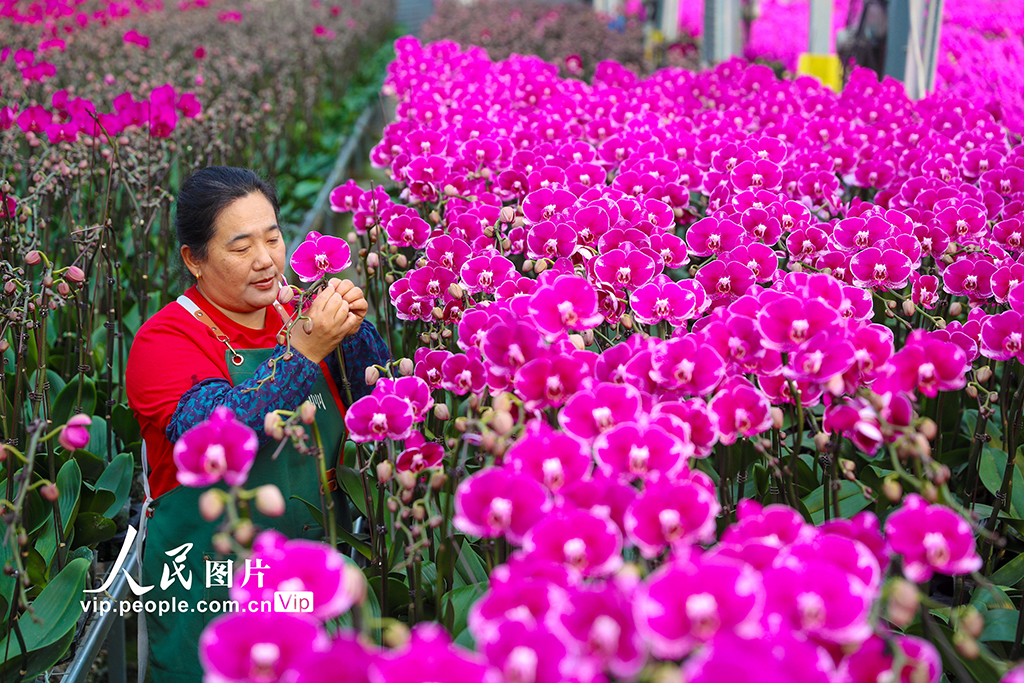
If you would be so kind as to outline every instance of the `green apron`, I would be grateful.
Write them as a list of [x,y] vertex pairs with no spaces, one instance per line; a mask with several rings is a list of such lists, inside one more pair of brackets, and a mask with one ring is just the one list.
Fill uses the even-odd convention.
[[[190,612],[169,611],[163,614],[138,615],[147,619],[140,632],[148,631],[149,659],[153,683],[202,683],[202,670],[198,657],[198,641],[203,628],[222,613],[199,612],[198,601],[223,601],[229,599],[229,588],[222,586],[207,587],[206,560],[232,559],[231,574],[241,568],[237,557],[220,555],[213,548],[211,540],[223,518],[207,523],[198,512],[200,495],[210,487],[197,488],[179,485],[150,502],[142,559],[142,585],[155,587],[140,598],[144,602],[150,600],[187,601]],[[271,456],[280,444],[272,440],[258,451],[244,487],[249,490],[270,482],[280,489],[286,504],[286,512],[280,517],[267,517],[258,512],[250,500],[251,518],[258,529],[273,528],[290,537],[321,541],[325,534],[304,503],[290,497],[295,495],[320,509],[320,476],[316,457],[299,454],[288,441],[275,461]],[[344,436],[343,416],[331,387],[321,369],[310,395],[317,408],[317,423],[327,458],[327,468],[338,467]],[[260,364],[269,359],[274,349],[245,349],[237,351],[243,359],[240,365],[233,350],[225,353],[233,386],[251,378]],[[351,529],[347,498],[339,488],[332,492],[339,523]],[[166,553],[187,543],[193,544],[182,564],[174,561],[183,551],[170,555]],[[174,570],[181,564],[180,577],[187,579],[191,571],[191,589],[186,589]],[[169,586],[162,590],[161,583],[166,565]],[[222,482],[212,485],[225,491],[229,488]],[[272,383],[260,390],[273,390]]]

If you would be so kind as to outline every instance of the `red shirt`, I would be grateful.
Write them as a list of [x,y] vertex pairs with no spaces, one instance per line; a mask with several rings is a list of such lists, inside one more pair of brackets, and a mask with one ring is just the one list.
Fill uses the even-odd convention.
[[[130,350],[126,370],[126,387],[129,404],[140,423],[142,435],[146,443],[151,495],[155,498],[178,485],[175,465],[172,458],[173,444],[166,438],[166,429],[182,395],[197,383],[205,379],[218,378],[231,382],[225,355],[228,347],[216,339],[208,327],[195,318],[178,303],[173,302],[162,309],[142,326],[135,337]],[[274,348],[277,344],[276,337],[282,326],[281,317],[273,306],[267,307],[264,328],[258,330],[242,326],[228,318],[205,299],[193,286],[184,294],[201,308],[229,339],[234,349]]]

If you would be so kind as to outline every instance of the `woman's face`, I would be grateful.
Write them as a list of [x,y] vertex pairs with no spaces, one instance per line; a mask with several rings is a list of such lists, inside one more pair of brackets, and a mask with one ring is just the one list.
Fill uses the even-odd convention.
[[[200,290],[205,297],[222,309],[241,314],[251,313],[269,307],[276,298],[285,267],[286,247],[270,201],[261,192],[255,192],[233,202],[220,212],[214,224],[214,233],[209,243],[206,261],[195,264],[194,273],[198,270],[202,275],[198,280]],[[187,265],[192,266],[189,257],[183,250]]]

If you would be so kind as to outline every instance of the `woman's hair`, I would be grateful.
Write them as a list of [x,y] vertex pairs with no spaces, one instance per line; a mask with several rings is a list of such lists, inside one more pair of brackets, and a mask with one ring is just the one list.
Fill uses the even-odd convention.
[[197,171],[182,184],[177,197],[175,226],[179,245],[189,247],[194,258],[199,262],[206,258],[208,244],[214,233],[214,224],[221,211],[235,201],[256,192],[262,193],[272,205],[276,218],[280,209],[275,187],[251,170],[233,167],[211,166]]

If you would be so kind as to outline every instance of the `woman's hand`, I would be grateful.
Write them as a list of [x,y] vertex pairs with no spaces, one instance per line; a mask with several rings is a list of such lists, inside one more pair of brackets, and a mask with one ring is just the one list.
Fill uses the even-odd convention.
[[[342,281],[332,277],[326,288],[317,295],[303,316],[309,319],[292,328],[291,344],[294,349],[313,362],[318,363],[334,351],[343,339],[357,331],[367,308],[362,292],[349,281]],[[345,294],[362,301],[362,311],[358,314],[353,312]],[[344,293],[337,290],[347,282]]]
[[357,333],[364,318],[368,310],[368,304],[361,289],[357,287],[349,280],[342,280],[337,283],[336,290],[349,305],[349,314],[344,324],[345,330],[344,338]]

